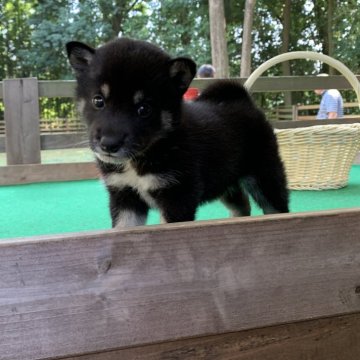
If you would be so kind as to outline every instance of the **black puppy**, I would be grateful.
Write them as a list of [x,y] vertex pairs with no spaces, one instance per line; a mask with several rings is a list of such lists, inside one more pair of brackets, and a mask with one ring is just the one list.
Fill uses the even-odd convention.
[[119,227],[145,224],[149,207],[159,208],[164,222],[193,221],[199,204],[218,198],[231,210],[233,216],[250,215],[250,207],[247,192],[253,197],[265,213],[288,212],[288,195],[284,168],[279,156],[276,139],[271,127],[260,110],[255,106],[246,90],[240,85],[231,81],[219,81],[204,90],[195,102],[183,102],[182,97],[195,75],[197,65],[188,58],[172,58],[157,47],[146,42],[122,38],[95,49],[78,42],[68,42],[67,49],[69,60],[76,73],[79,106],[89,128],[90,147],[96,156],[98,165],[110,195],[110,208],[113,226]]

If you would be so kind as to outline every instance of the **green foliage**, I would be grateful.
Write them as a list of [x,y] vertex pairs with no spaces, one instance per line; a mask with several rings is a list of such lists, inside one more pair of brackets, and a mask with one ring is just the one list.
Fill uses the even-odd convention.
[[360,2],[357,0],[349,0],[347,1],[337,1],[336,7],[337,5],[334,21],[336,26],[334,32],[336,58],[348,66],[353,72],[358,73],[360,72],[360,10],[359,12]]
[[28,21],[29,18],[34,11],[35,1],[14,0],[10,1],[1,0],[0,5],[0,78],[2,79],[7,77],[20,76],[27,76],[30,72],[30,68],[26,68],[23,64],[24,60],[23,51],[31,48],[31,34],[32,28]]
[[[120,35],[149,40],[161,46],[174,55],[189,55],[199,64],[211,62],[208,5],[207,0],[78,0],[17,0],[9,1],[1,0],[0,25],[0,74],[1,78],[17,76],[36,76],[41,79],[66,79],[72,76],[64,54],[64,46],[67,41],[76,39],[96,46]],[[291,2],[290,51],[299,50],[309,50],[326,51],[326,36],[328,1],[322,0],[308,0],[301,2],[295,1]],[[360,23],[359,0],[334,0],[336,11],[332,20],[334,48],[334,56],[345,63],[356,72],[360,70]],[[271,0],[258,0],[255,8],[252,55],[254,68],[280,52],[283,17],[284,2]],[[232,76],[239,75],[243,16],[245,0],[224,0],[227,25],[229,56]],[[291,64],[293,74],[311,74],[319,70],[319,65],[303,61]],[[281,71],[280,66],[270,70],[268,74],[279,75]]]
[[26,66],[32,64],[33,72],[41,79],[65,79],[70,77],[70,70],[64,52],[66,42],[73,39],[77,39],[94,44],[101,42],[101,36],[104,32],[105,27],[102,22],[100,14],[93,8],[95,1],[79,2],[75,8],[75,1],[65,0],[43,0],[36,5],[35,10],[29,20],[34,29],[31,34],[32,48],[27,51],[26,58]]
[[40,119],[52,119],[57,117],[62,118],[70,117],[74,119],[77,115],[73,98],[40,98]]
[[143,14],[137,14],[124,23],[123,35],[136,38],[150,41],[158,45],[174,56],[186,55],[192,57],[198,65],[211,62],[210,41],[208,11],[207,0],[184,0],[178,1],[166,0],[154,1],[147,2],[147,6],[143,10]]
[[[68,79],[73,77],[64,50],[66,42],[73,40],[83,41],[93,46],[97,46],[119,35],[148,40],[159,45],[174,56],[183,55],[191,56],[198,65],[211,62],[208,5],[208,0],[36,0],[0,0],[0,78],[36,76],[40,79]],[[321,0],[291,1],[291,23],[289,51],[302,50],[328,51],[328,22],[329,1]],[[355,72],[360,72],[360,0],[332,0],[336,10],[331,20],[332,38],[334,46],[334,57],[343,62]],[[284,1],[264,0],[257,0],[254,17],[252,57],[253,68],[281,52],[284,15]],[[224,0],[227,27],[228,49],[231,76],[239,76],[243,21],[245,0]],[[291,73],[295,75],[307,75],[317,73],[321,68],[321,64],[312,61],[296,60],[291,62]],[[67,103],[57,99],[42,103],[42,108],[50,110],[43,116],[52,116],[54,112],[71,114],[72,110]],[[268,94],[258,99],[265,107],[282,103],[282,94]],[[317,101],[312,92],[308,94],[295,94],[295,101]],[[267,75],[281,75],[283,69],[278,65],[268,70]]]

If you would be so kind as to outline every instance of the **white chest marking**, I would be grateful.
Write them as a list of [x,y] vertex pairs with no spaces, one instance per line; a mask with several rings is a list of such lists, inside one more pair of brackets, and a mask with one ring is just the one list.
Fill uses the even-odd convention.
[[137,191],[146,203],[151,207],[156,207],[155,201],[149,192],[168,187],[169,185],[177,183],[177,180],[173,176],[169,175],[162,177],[161,175],[147,174],[140,177],[131,165],[126,165],[123,173],[113,173],[106,176],[104,180],[107,185],[118,188],[130,187]]

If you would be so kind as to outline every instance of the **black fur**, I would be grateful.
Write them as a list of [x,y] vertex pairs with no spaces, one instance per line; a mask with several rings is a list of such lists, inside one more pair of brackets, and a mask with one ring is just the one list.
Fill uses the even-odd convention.
[[196,210],[200,204],[219,197],[235,216],[250,215],[250,207],[247,194],[252,196],[265,213],[288,212],[288,194],[283,164],[280,159],[275,135],[264,115],[254,104],[246,90],[240,85],[232,81],[218,81],[204,90],[195,102],[183,102],[182,97],[195,74],[196,66],[190,59],[184,58],[171,59],[165,52],[146,42],[122,38],[113,41],[95,50],[81,43],[73,42],[67,44],[68,55],[77,77],[77,97],[83,107],[83,114],[88,125],[91,150],[98,156],[97,163],[110,193],[110,209],[114,227],[144,224],[149,207],[158,207],[165,222],[194,221]]

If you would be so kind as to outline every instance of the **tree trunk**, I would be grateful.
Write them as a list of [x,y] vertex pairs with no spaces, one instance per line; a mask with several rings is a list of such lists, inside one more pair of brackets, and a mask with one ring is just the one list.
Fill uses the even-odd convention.
[[219,78],[225,78],[229,77],[229,67],[227,46],[226,35],[226,23],[224,9],[224,4],[223,0],[209,0],[209,8],[210,30],[211,45],[212,63],[216,71],[215,76]]
[[241,62],[240,77],[248,77],[251,73],[251,55],[252,41],[251,37],[253,20],[254,9],[256,0],[246,0],[245,5],[245,9],[243,27],[242,47],[241,58]]
[[135,0],[131,1],[127,0],[116,0],[115,2],[106,0],[99,0],[99,6],[105,23],[107,23],[111,25],[112,32],[107,40],[110,40],[114,38],[119,36],[123,29],[124,21],[130,11],[135,7],[139,0]]
[[[333,57],[334,53],[333,29],[332,23],[333,25],[334,5],[334,0],[329,0],[328,2],[327,23],[327,27],[328,47],[328,55],[332,57]],[[329,74],[334,75],[335,73],[335,69],[330,66],[329,67]]]
[[[329,42],[328,25],[329,13],[328,15],[329,5],[324,13],[323,2],[318,1],[314,1],[315,24],[317,28],[319,36],[318,35],[319,41],[322,45],[322,53],[329,56]],[[329,65],[325,63],[322,63],[320,72],[329,73]]]
[[[291,20],[291,0],[286,0],[284,4],[283,10],[282,23],[283,27],[282,34],[282,40],[281,53],[285,53],[289,51],[290,38]],[[291,74],[290,62],[286,61],[281,63],[282,71],[283,76],[290,76]],[[292,92],[285,92],[284,101],[286,106],[292,106]]]

